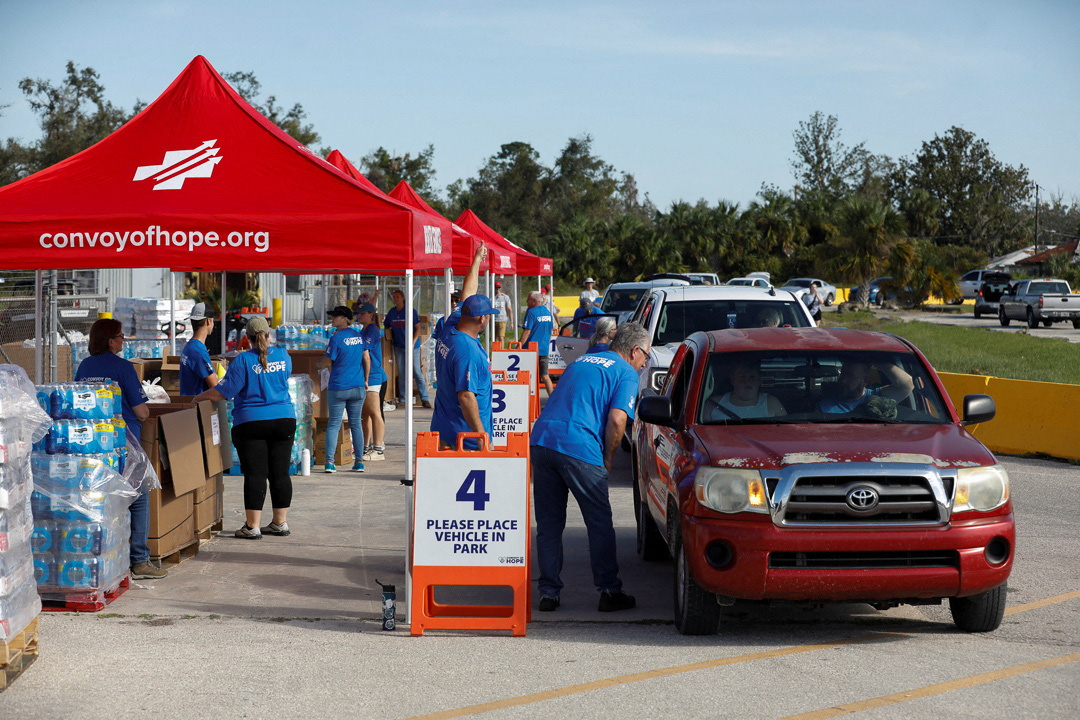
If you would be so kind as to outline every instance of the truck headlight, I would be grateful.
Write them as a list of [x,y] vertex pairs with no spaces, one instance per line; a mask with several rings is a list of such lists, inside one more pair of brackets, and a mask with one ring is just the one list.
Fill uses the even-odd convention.
[[707,467],[699,469],[695,478],[695,491],[698,502],[708,508],[725,513],[752,512],[768,513],[768,503],[763,483],[759,471],[734,468]]
[[662,390],[668,374],[668,369],[664,368],[654,368],[649,370],[648,386],[659,394]]
[[984,512],[993,510],[1005,504],[1010,496],[1009,478],[1006,470],[1000,465],[959,469],[953,507],[953,513],[974,510]]

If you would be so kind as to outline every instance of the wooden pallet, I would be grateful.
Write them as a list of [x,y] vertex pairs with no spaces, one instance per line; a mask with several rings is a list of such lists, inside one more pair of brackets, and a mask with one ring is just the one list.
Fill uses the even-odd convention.
[[215,537],[215,533],[223,531],[223,519],[218,519],[215,523],[201,530],[197,534],[200,546],[208,542]]
[[166,555],[160,556],[151,556],[152,560],[157,560],[159,564],[163,567],[167,565],[175,565],[193,557],[197,556],[200,545],[200,539],[197,535],[194,539],[182,547]]
[[99,612],[130,588],[130,576],[125,575],[117,587],[109,590],[63,594],[60,598],[42,598],[42,612]]
[[33,663],[38,659],[38,616],[20,633],[7,643],[0,643],[0,692],[2,692]]

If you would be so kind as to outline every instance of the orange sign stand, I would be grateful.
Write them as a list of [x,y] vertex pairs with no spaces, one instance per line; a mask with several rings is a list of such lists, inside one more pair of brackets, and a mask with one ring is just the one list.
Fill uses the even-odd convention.
[[[416,459],[410,563],[412,582],[410,605],[411,635],[418,636],[431,629],[472,630],[510,630],[514,636],[524,636],[531,615],[530,556],[531,551],[529,494],[530,482],[528,434],[509,433],[506,449],[490,448],[483,433],[460,433],[456,449],[440,449],[438,433],[417,433]],[[437,587],[508,587],[514,596],[511,605],[462,605],[436,602],[435,593]],[[463,450],[463,441],[469,438],[480,439],[480,451]]]
[[[516,431],[530,432],[532,423],[539,417],[539,409],[536,397],[528,393],[532,377],[530,372],[524,370],[517,373],[516,379],[509,379],[507,371],[492,370],[493,382],[493,419],[497,419],[499,412],[499,404],[506,396],[500,396],[496,391],[501,388],[505,391],[507,387],[516,388],[523,386],[528,397],[528,408],[527,427]],[[493,443],[497,445],[502,443]]]

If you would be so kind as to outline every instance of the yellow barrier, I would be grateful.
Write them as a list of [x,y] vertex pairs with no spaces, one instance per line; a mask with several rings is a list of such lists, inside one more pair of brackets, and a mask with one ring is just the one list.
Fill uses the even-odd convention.
[[993,451],[1011,454],[1042,453],[1065,459],[1080,459],[1080,439],[1076,433],[1080,423],[1080,386],[1074,385],[1005,379],[993,377],[946,373],[939,373],[941,378],[957,410],[962,413],[963,397],[969,394],[985,394],[993,396],[997,410],[996,418],[990,422],[969,426],[968,430]]

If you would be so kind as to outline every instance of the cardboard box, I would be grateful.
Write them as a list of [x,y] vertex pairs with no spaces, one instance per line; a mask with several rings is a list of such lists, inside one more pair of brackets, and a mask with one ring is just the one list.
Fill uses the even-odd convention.
[[[343,419],[339,432],[333,462],[337,465],[342,465],[353,462],[355,455],[349,423],[347,419]],[[326,430],[328,419],[316,419],[316,427],[313,450],[312,464],[320,464],[324,462],[326,450]]]
[[208,478],[221,473],[232,466],[232,453],[230,431],[228,426],[227,405],[225,400],[192,402],[194,396],[182,396],[176,395],[171,397],[173,404],[193,406],[198,410],[201,435],[203,444],[205,473]]
[[223,519],[223,504],[224,482],[223,475],[219,474],[208,479],[204,487],[197,490],[193,493],[194,504],[193,508],[194,526],[196,532],[200,532],[210,527]]
[[[2,344],[3,354],[0,358],[2,362],[18,365],[26,371],[29,378],[33,381],[35,377],[35,348],[24,348],[21,342],[12,342]],[[60,346],[57,350],[57,382],[72,381],[73,375],[71,347],[67,346]],[[43,348],[42,376],[48,382],[50,360],[48,348]]]
[[198,411],[194,406],[174,404],[147,404],[151,415],[142,426],[142,445],[161,481],[162,485],[171,484],[176,495],[180,496],[204,485],[206,481],[204,454]]
[[314,418],[327,417],[328,411],[328,406],[326,402],[326,391],[321,389],[320,370],[319,365],[326,361],[325,350],[295,350],[289,352],[292,363],[292,374],[306,374],[312,379],[314,392],[319,395],[319,401],[313,404]]
[[190,492],[177,496],[170,485],[164,485],[161,489],[150,491],[150,528],[148,542],[151,555],[157,557],[168,555],[191,543],[195,537],[195,528],[193,512],[193,497]]
[[149,381],[160,378],[161,372],[162,359],[158,358],[138,358],[130,360],[140,382]]
[[160,384],[169,394],[178,394],[180,391],[180,382],[179,375],[181,358],[178,356],[165,356],[161,363],[160,370]]

